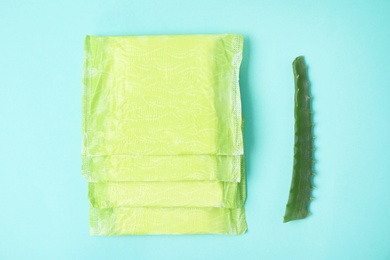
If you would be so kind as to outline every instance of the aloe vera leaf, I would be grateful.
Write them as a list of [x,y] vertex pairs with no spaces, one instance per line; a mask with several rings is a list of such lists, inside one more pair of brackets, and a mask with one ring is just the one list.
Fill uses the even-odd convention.
[[295,107],[294,111],[295,115],[295,133],[294,156],[293,173],[288,202],[286,208],[284,219],[284,222],[306,218],[309,214],[309,206],[311,199],[311,191],[313,188],[312,179],[313,175],[313,163],[314,165],[313,155],[314,151],[313,146],[313,130],[310,89],[310,85],[307,74],[307,67],[303,56],[299,56],[292,62],[295,82]]

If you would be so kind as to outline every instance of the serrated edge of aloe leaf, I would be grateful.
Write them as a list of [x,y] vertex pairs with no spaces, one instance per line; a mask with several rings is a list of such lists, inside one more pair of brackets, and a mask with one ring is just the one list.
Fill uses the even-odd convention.
[[303,56],[298,56],[293,62],[293,67],[295,86],[295,106],[294,110],[295,120],[295,132],[294,155],[293,173],[292,178],[288,202],[286,208],[284,219],[284,222],[301,219],[305,218],[310,215],[309,210],[310,201],[313,200],[311,193],[313,186],[312,182],[314,161],[313,156],[314,151],[313,144],[313,128],[310,89],[310,83],[307,74],[307,67]]

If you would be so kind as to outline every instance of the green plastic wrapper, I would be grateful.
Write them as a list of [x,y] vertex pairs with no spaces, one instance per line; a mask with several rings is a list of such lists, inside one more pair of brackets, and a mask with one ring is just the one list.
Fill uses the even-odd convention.
[[220,35],[139,36],[107,37],[87,36],[85,42],[85,58],[83,78],[83,156],[135,155],[243,155],[242,120],[240,94],[238,81],[239,69],[242,57],[243,36],[234,34]]
[[94,208],[138,207],[211,207],[234,208],[242,207],[246,198],[245,181],[245,172],[242,168],[242,179],[241,183],[233,182],[199,181],[173,182],[119,182],[97,183],[89,183],[89,197],[91,204]]
[[125,206],[130,207],[219,207],[234,208],[238,206],[242,206],[242,199],[236,200],[237,195],[238,183],[210,182],[194,181],[192,182],[144,182],[140,183],[136,182],[106,183],[89,183],[89,198],[93,206],[97,208],[102,208],[121,207]]
[[170,156],[146,156],[119,155],[115,156],[95,156],[83,157],[82,174],[89,182],[132,182],[139,181],[143,182],[148,181],[209,181],[236,182],[240,182],[240,167],[243,156],[190,155]]
[[130,234],[134,235],[139,234],[203,234],[207,233],[212,234],[226,234],[235,235],[245,233],[247,226],[245,218],[245,210],[241,208],[230,209],[226,208],[134,208],[121,207],[121,208],[98,209],[90,207],[91,235],[98,236],[126,235]]

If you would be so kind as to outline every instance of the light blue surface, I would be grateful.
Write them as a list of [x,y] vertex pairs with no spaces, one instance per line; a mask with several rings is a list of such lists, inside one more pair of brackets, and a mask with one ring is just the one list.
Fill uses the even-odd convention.
[[[199,1],[152,1],[25,1],[3,0],[0,4],[0,91],[0,259],[261,259],[390,259],[390,1]],[[248,199],[246,205],[249,231],[243,236],[216,236],[212,235],[96,237],[89,237],[87,182],[80,176],[81,124],[81,77],[84,35],[140,35],[181,33],[243,33],[246,38],[241,80],[244,114],[248,177]],[[316,126],[316,188],[311,209],[313,215],[305,220],[282,224],[291,179],[294,135],[293,104],[294,87],[291,63],[295,57],[304,54],[310,67]]]

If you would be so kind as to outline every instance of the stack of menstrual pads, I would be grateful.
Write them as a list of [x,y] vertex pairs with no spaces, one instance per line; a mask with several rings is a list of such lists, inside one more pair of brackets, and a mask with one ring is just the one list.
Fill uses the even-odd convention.
[[87,36],[85,42],[85,56],[83,78],[83,123],[82,174],[88,181],[88,194],[90,202],[90,225],[91,235],[162,234],[242,234],[247,230],[244,206],[246,196],[240,91],[238,83],[243,44],[243,35],[226,34],[220,35],[127,36],[119,37]]

